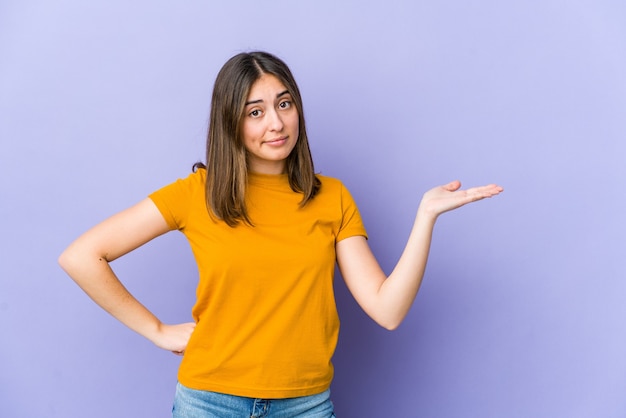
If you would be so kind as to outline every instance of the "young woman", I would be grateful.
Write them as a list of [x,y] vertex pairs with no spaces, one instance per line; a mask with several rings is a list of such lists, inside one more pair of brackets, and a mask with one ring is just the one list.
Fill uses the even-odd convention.
[[[387,330],[396,328],[406,315],[418,291],[426,265],[434,225],[438,215],[471,202],[499,194],[503,190],[497,184],[462,190],[458,181],[432,189],[423,195],[405,250],[389,278],[383,273],[368,245],[358,209],[346,188],[336,179],[315,174],[308,143],[300,93],[290,70],[279,58],[264,52],[240,53],[229,60],[219,72],[214,87],[207,144],[206,164],[196,164],[193,173],[151,194],[148,198],[95,226],[70,245],[59,258],[60,265],[95,302],[120,321],[161,348],[183,355],[174,405],[174,417],[334,417],[329,388],[333,374],[331,360],[337,341],[339,325],[333,291],[333,274],[336,261],[349,290],[366,313]],[[192,323],[165,325],[123,287],[108,263],[172,229],[183,232],[191,244],[200,275]]]

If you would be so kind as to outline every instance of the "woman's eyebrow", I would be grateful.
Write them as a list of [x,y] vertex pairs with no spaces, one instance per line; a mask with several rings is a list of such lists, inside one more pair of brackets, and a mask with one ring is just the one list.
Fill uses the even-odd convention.
[[[247,106],[251,104],[263,103],[261,102],[263,102],[262,98],[257,100],[248,101],[244,104]],[[290,91],[286,90],[282,92],[277,94],[276,98],[279,98],[285,95],[285,94],[289,94],[289,92]]]

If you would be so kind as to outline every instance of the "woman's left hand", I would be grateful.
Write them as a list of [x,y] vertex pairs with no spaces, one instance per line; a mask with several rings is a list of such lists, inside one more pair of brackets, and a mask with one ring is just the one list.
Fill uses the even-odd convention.
[[456,180],[445,185],[433,188],[424,194],[418,211],[436,218],[441,214],[451,210],[453,210],[470,203],[497,195],[503,191],[503,187],[493,184],[461,190],[460,189],[461,185],[460,181]]

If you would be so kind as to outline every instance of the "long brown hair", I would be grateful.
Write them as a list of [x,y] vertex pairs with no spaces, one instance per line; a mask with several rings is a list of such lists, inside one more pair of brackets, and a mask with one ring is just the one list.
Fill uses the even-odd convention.
[[315,175],[313,162],[306,132],[302,101],[299,89],[291,72],[283,61],[269,53],[257,51],[248,53],[240,53],[228,60],[218,73],[213,90],[206,150],[206,165],[197,162],[193,169],[206,168],[206,205],[210,213],[233,227],[241,221],[252,226],[245,203],[245,197],[248,178],[248,168],[246,150],[241,137],[241,127],[246,101],[252,86],[262,75],[269,74],[278,78],[285,86],[291,95],[299,116],[299,135],[294,148],[286,160],[286,169],[291,190],[304,194],[299,206],[305,206],[317,193],[322,184]]

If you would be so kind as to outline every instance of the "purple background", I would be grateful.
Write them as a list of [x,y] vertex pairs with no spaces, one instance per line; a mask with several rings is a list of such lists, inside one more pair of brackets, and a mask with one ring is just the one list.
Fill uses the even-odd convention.
[[[626,268],[624,264],[626,149],[626,4],[621,0],[528,1],[274,2],[104,2],[3,0],[0,5],[0,217],[2,221],[0,276],[0,415],[8,417],[169,417],[179,358],[159,350],[106,315],[57,266],[56,259],[64,247],[87,228],[188,172],[192,163],[202,158],[211,88],[217,71],[230,56],[243,50],[264,49],[283,57],[300,83],[317,170],[345,181],[359,205],[370,235],[370,243],[386,272],[392,269],[405,243],[422,192],[458,177],[468,186],[496,182],[507,188],[504,195],[442,216],[436,229],[427,276],[413,308],[403,325],[392,334],[379,328],[360,311],[339,278],[337,288],[342,327],[333,392],[338,417],[626,417]],[[173,232],[113,264],[133,293],[165,322],[188,321],[194,296],[196,269],[183,235]]]

